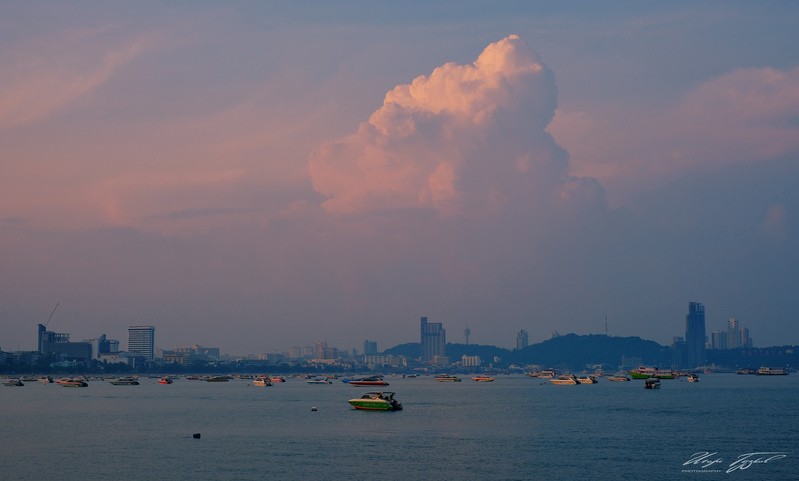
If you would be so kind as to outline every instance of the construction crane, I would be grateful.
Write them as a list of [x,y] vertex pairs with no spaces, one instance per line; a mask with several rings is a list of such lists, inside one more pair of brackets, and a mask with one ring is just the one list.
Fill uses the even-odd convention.
[[57,302],[57,303],[52,311],[45,324],[44,323],[45,328],[47,327],[49,323],[60,304],[60,303]]

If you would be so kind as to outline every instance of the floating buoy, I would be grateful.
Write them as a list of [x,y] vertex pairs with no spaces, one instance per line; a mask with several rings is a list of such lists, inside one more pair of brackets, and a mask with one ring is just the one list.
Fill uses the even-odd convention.
[[193,436],[194,439],[199,439],[201,438],[201,434],[199,433],[194,433]]

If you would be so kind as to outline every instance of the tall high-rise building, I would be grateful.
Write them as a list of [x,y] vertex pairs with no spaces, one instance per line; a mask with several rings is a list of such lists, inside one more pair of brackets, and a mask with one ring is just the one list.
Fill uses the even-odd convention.
[[130,354],[143,357],[147,360],[154,360],[154,326],[130,326],[128,329],[128,346],[127,350]]
[[377,341],[364,340],[363,354],[366,355],[372,355],[377,354],[378,350],[377,345]]
[[445,356],[446,336],[442,323],[429,323],[427,317],[421,317],[420,321],[421,333],[421,339],[420,339],[422,359],[423,362],[430,362],[437,356]]
[[528,347],[529,338],[527,330],[521,330],[517,333],[516,344],[516,350],[522,350]]
[[696,367],[705,364],[705,347],[706,341],[705,318],[705,309],[703,304],[698,302],[689,302],[689,312],[686,317],[685,340],[685,363],[687,367]]

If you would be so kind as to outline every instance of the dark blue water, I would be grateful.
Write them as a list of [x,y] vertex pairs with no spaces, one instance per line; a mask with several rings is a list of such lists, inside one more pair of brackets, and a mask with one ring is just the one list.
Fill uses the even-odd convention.
[[[499,376],[494,383],[437,383],[431,378],[386,378],[406,409],[398,412],[366,412],[353,410],[346,401],[369,390],[335,382],[331,385],[311,385],[297,379],[265,388],[250,386],[246,380],[226,383],[180,380],[171,385],[158,385],[155,379],[143,379],[140,386],[115,386],[99,380],[80,390],[32,383],[16,388],[0,386],[0,480],[263,480],[267,479],[340,480],[772,480],[799,479],[799,375],[768,377],[715,374],[703,376],[701,382],[665,381],[659,391],[644,390],[642,381],[558,387],[524,376]],[[738,456],[754,452],[780,452],[778,459],[727,472]],[[697,452],[715,453],[706,459],[719,461],[709,466],[683,465]]]

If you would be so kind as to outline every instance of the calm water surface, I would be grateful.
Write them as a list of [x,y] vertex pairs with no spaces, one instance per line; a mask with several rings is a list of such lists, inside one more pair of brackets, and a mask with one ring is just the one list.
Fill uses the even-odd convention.
[[[366,412],[353,410],[346,401],[369,390],[334,381],[332,385],[312,385],[296,379],[269,387],[255,387],[240,379],[226,383],[180,380],[169,386],[144,377],[140,386],[115,386],[103,381],[92,381],[88,388],[72,389],[30,382],[23,387],[0,387],[0,480],[134,480],[386,480],[780,480],[799,479],[799,375],[765,377],[716,374],[703,376],[701,382],[664,381],[660,391],[646,391],[641,381],[574,386],[553,386],[525,376],[499,376],[494,383],[475,383],[464,377],[462,383],[437,383],[431,377],[386,379],[406,409],[398,412]],[[755,452],[780,452],[778,459],[727,472],[740,455]],[[706,457],[713,465],[685,464],[697,452],[715,453]]]

